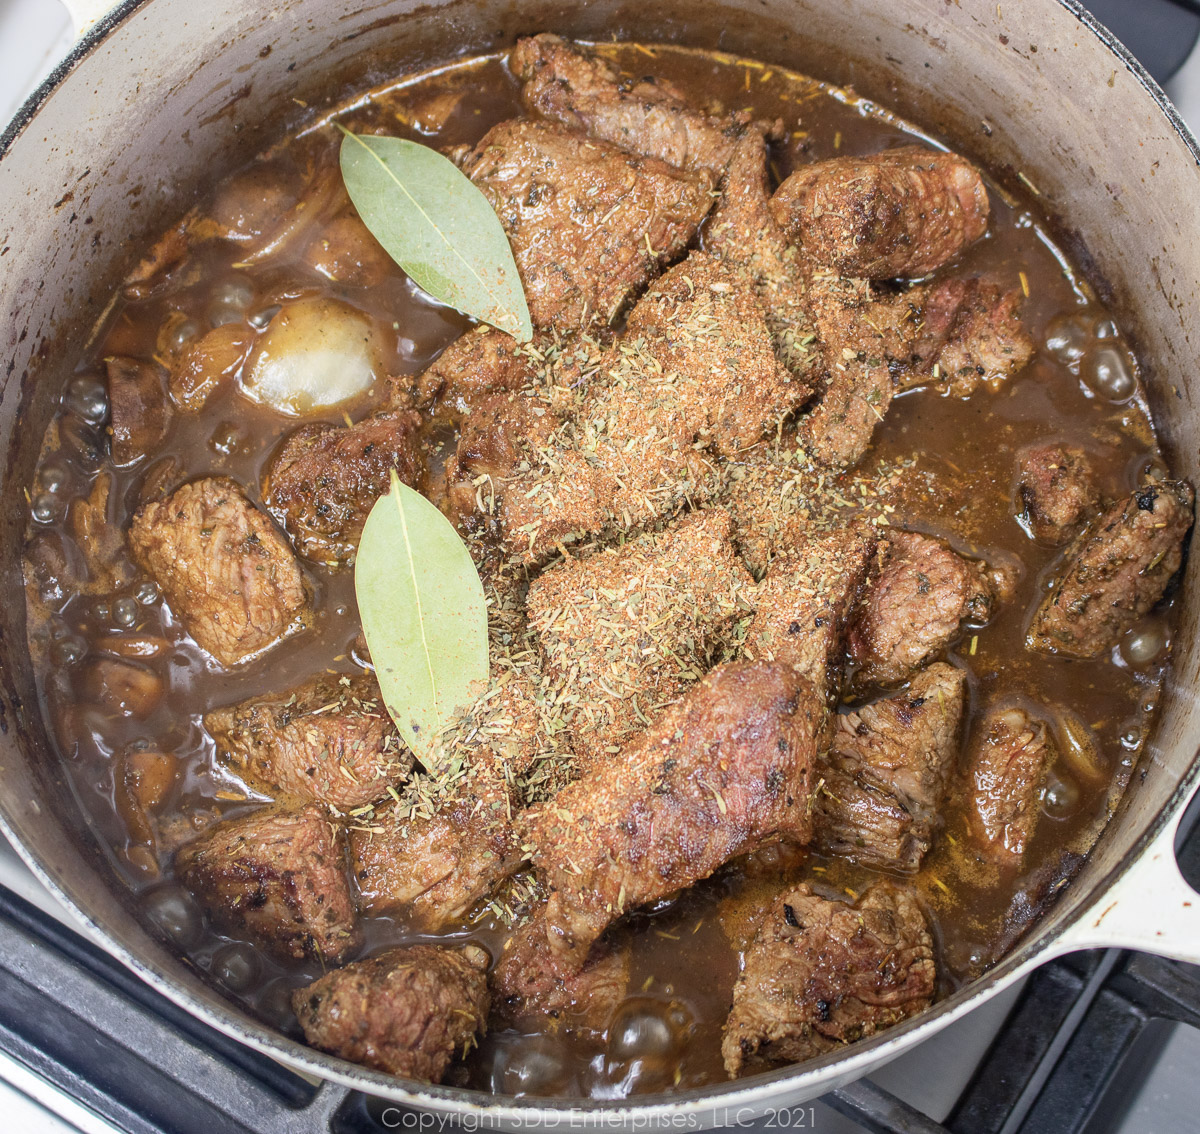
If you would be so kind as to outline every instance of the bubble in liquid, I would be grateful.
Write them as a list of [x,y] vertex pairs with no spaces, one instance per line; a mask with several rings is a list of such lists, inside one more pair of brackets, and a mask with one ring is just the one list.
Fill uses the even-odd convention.
[[40,493],[32,499],[31,508],[31,515],[36,523],[47,524],[54,522],[59,513],[59,502],[54,496],[48,493]]
[[54,494],[61,493],[68,485],[70,481],[70,473],[68,469],[57,462],[51,461],[43,465],[39,471],[37,479],[42,490],[47,493]]
[[184,950],[195,947],[199,942],[203,932],[203,916],[197,904],[190,894],[179,886],[169,885],[151,891],[144,899],[146,913],[158,928],[177,945]]
[[169,351],[174,352],[181,349],[198,336],[200,330],[198,324],[190,318],[177,319],[166,337],[166,346]]
[[247,316],[246,321],[257,330],[263,330],[281,309],[281,305],[275,304],[256,311]]
[[1051,818],[1067,819],[1077,811],[1081,800],[1081,793],[1078,784],[1051,771],[1043,796],[1043,809]]
[[496,1093],[511,1095],[543,1095],[561,1092],[566,1074],[562,1045],[549,1036],[522,1037],[518,1042],[499,1047],[495,1055],[490,1076],[492,1090]]
[[1044,340],[1044,347],[1051,356],[1061,363],[1068,364],[1079,361],[1084,355],[1093,340],[1091,319],[1079,311],[1054,317],[1049,323]]
[[292,987],[285,979],[280,978],[267,985],[257,1000],[256,1005],[259,1011],[270,1023],[281,1029],[288,1029],[295,1025],[296,1019],[291,1003]]
[[240,447],[245,438],[242,428],[233,422],[221,422],[214,431],[209,441],[210,446],[216,451],[229,456]]
[[1133,371],[1127,355],[1122,351],[1113,347],[1102,347],[1087,354],[1081,364],[1080,375],[1085,384],[1098,395],[1110,401],[1121,402],[1132,396],[1136,387]]
[[1132,630],[1122,638],[1120,645],[1121,654],[1131,666],[1140,667],[1150,664],[1163,654],[1168,645],[1168,633],[1165,625],[1159,619],[1151,619],[1134,626]]
[[68,384],[64,396],[64,405],[69,412],[90,425],[100,425],[106,420],[109,410],[108,393],[105,385],[96,375],[76,375]]
[[212,975],[234,993],[245,993],[255,986],[261,977],[262,967],[258,952],[251,945],[241,942],[233,942],[219,948],[213,955],[211,966]]
[[113,603],[113,619],[118,625],[128,628],[136,624],[139,615],[137,603],[133,598],[124,597]]
[[242,322],[247,308],[254,299],[254,290],[249,281],[239,277],[233,277],[214,289],[207,312],[208,322],[214,327],[236,322]]
[[160,594],[158,586],[152,581],[147,580],[139,584],[135,591],[135,597],[138,602],[144,605],[150,605],[157,601]]

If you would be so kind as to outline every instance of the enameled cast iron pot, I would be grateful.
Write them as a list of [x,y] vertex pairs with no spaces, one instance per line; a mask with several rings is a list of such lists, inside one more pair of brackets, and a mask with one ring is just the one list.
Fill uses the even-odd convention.
[[114,289],[147,237],[186,210],[198,190],[228,172],[305,114],[295,100],[319,107],[341,83],[368,85],[402,70],[510,45],[518,35],[548,30],[588,39],[618,36],[719,47],[844,83],[940,133],[948,143],[1015,185],[1018,175],[1037,188],[1066,245],[1122,320],[1139,354],[1172,469],[1200,484],[1200,320],[1200,174],[1197,145],[1152,79],[1071,0],[535,0],[125,0],[107,13],[102,0],[74,0],[80,26],[90,25],[67,60],[33,96],[0,140],[0,579],[0,825],[38,875],[132,970],[195,1016],[300,1070],[415,1106],[503,1126],[565,1123],[567,1106],[601,1126],[637,1120],[693,1128],[803,1101],[868,1072],[934,1033],[1050,958],[1088,946],[1128,946],[1200,962],[1200,901],[1181,878],[1172,852],[1176,826],[1200,774],[1195,758],[1200,742],[1200,555],[1187,565],[1182,622],[1158,724],[1125,801],[1076,879],[1003,963],[918,1018],[850,1048],[803,1065],[725,1085],[622,1104],[516,1100],[395,1080],[308,1049],[253,1021],[208,987],[134,917],[131,897],[113,879],[50,752],[26,645],[21,560],[28,486],[42,435],[64,382]]

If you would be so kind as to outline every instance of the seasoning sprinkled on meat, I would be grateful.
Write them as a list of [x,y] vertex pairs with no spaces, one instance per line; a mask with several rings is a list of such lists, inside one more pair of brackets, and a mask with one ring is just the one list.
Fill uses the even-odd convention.
[[1023,708],[1011,705],[992,708],[980,724],[971,751],[969,770],[970,828],[976,847],[985,858],[998,864],[1014,866],[1020,863],[1038,821],[1040,796],[1056,753],[1055,746],[1045,722],[1034,718]]
[[466,1053],[486,1030],[489,997],[486,980],[487,954],[480,946],[469,945],[460,950],[424,945],[393,949],[335,971],[292,993],[292,1005],[309,1044],[355,1063],[404,1078],[439,1083],[453,1059]]
[[827,698],[835,698],[840,690],[845,628],[850,614],[862,595],[872,569],[877,539],[872,531],[847,528],[797,544],[776,556],[753,597],[755,614],[747,632],[743,655],[748,660],[780,661],[794,666]]
[[507,940],[490,977],[494,1016],[506,1026],[543,1025],[549,1020],[552,1031],[603,1033],[628,990],[631,958],[628,942],[613,944],[604,938],[593,945],[582,968],[565,960],[552,948],[548,937],[544,909],[540,909]]
[[851,653],[859,667],[855,680],[860,684],[892,685],[905,679],[959,636],[964,619],[983,624],[992,616],[997,595],[984,564],[958,555],[943,541],[914,532],[895,531],[887,535],[885,562],[850,633]]
[[1018,507],[1036,539],[1055,545],[1064,542],[1078,526],[1100,503],[1093,467],[1086,453],[1080,447],[1057,443],[1027,447],[1019,454],[1018,475]]
[[597,321],[603,326],[611,322],[664,266],[683,255],[712,204],[712,179],[706,174],[687,173],[655,159],[634,156],[604,142],[592,141],[556,125],[515,119],[493,127],[465,160],[463,170],[480,188],[498,214],[511,242],[534,325],[571,330]]
[[344,830],[315,805],[296,812],[267,808],[221,823],[176,853],[175,868],[179,879],[194,893],[216,925],[235,934],[245,934],[282,959],[307,957],[334,964],[361,940],[347,877]]
[[523,827],[535,867],[548,886],[547,929],[554,950],[579,967],[596,938],[623,913],[703,879],[731,858],[781,838],[804,844],[811,834],[812,771],[823,708],[812,686],[788,666],[768,663],[731,663],[717,668],[693,688],[651,728],[547,802],[525,812]]
[[740,115],[724,118],[703,114],[690,105],[671,84],[655,79],[626,79],[615,65],[594,52],[549,33],[519,40],[508,60],[513,73],[523,81],[522,96],[530,111],[636,153],[654,157],[681,169],[711,172],[715,179],[730,159],[734,144],[748,116]]
[[114,463],[121,465],[129,464],[158,449],[165,439],[172,419],[171,408],[165,397],[164,374],[158,363],[114,356],[105,361],[111,417],[111,452]]
[[989,211],[987,192],[978,170],[960,156],[909,145],[865,157],[840,157],[803,166],[789,175],[770,201],[773,213],[791,239],[797,241],[810,261],[846,275],[877,279],[924,276],[952,259],[985,232]]
[[1059,576],[1033,617],[1026,641],[1031,649],[1078,658],[1096,657],[1116,643],[1119,634],[1161,599],[1169,582],[1182,563],[1183,542],[1193,522],[1194,491],[1188,482],[1164,481],[1146,484],[1108,509],[1078,537],[1064,554]]
[[416,380],[417,394],[424,405],[439,401],[457,413],[467,412],[481,399],[492,393],[519,390],[533,379],[537,371],[539,349],[536,343],[520,344],[509,334],[481,324],[452,342]]
[[323,423],[303,426],[288,435],[274,454],[264,474],[262,487],[265,503],[290,536],[299,554],[312,561],[332,565],[353,560],[366,518],[377,499],[388,491],[393,469],[406,485],[417,486],[424,473],[424,461],[417,444],[420,416],[408,409],[377,414],[344,428]]
[[212,476],[183,486],[163,500],[145,504],[135,513],[128,538],[134,559],[159,585],[169,605],[198,644],[223,665],[232,666],[253,658],[298,629],[309,616],[310,591],[288,544],[266,515],[253,506],[233,479]]
[[722,1053],[730,1077],[766,1070],[777,1064],[803,1061],[874,1034],[927,1008],[933,1000],[936,977],[932,940],[924,913],[912,891],[882,880],[871,887],[855,905],[819,897],[805,884],[781,893],[761,924],[734,989],[733,1006],[725,1026]]
[[204,714],[204,725],[216,742],[218,757],[251,785],[279,798],[303,802],[325,802],[343,811],[377,800],[409,773],[413,761],[390,720],[373,677],[319,675],[298,687],[280,694],[268,694]]
[[815,843],[828,853],[842,855],[869,867],[908,872],[916,871],[942,823],[941,809],[958,753],[965,698],[964,672],[939,662],[918,673],[904,691],[835,717],[829,749],[819,762]]
[[711,666],[717,647],[729,640],[735,621],[749,615],[750,576],[732,551],[729,513],[713,509],[694,513],[663,530],[579,560],[569,560],[541,574],[530,586],[527,602],[530,622],[537,634],[546,674],[573,694],[563,711],[577,757],[586,762],[614,750],[632,734],[648,726]]

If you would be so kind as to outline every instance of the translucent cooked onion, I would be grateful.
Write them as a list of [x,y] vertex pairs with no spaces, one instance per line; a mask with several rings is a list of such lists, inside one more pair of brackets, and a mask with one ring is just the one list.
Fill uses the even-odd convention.
[[305,299],[281,307],[254,348],[245,368],[241,386],[250,397],[284,414],[298,416],[340,404],[365,394],[382,374],[382,346],[377,328],[369,317],[346,304],[330,299]]

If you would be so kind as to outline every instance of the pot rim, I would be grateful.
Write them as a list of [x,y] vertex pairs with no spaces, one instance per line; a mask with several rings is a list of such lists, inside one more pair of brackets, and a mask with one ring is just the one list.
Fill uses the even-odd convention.
[[[848,1047],[799,1064],[729,1082],[617,1100],[566,1098],[524,1098],[404,1080],[322,1053],[250,1018],[232,1005],[208,1003],[177,983],[171,974],[144,959],[81,908],[19,837],[9,817],[0,804],[0,829],[37,879],[108,952],[160,994],[202,1022],[299,1072],[333,1084],[422,1109],[475,1115],[488,1124],[536,1125],[535,1114],[549,1127],[569,1116],[590,1126],[612,1126],[670,1116],[676,1126],[680,1117],[724,1112],[724,1125],[741,1108],[759,1113],[780,1098],[785,1085],[802,1092],[806,1085],[832,1087],[851,1081],[928,1038],[1045,963],[1071,950],[1070,931],[1086,921],[1113,886],[1133,869],[1157,837],[1185,807],[1200,781],[1200,759],[1195,759],[1166,802],[1116,866],[1094,883],[1095,903],[1081,907],[1048,930],[1034,927],[1003,961],[919,1015]],[[117,28],[153,0],[120,0],[80,36],[69,52],[28,97],[0,135],[0,162],[49,98],[81,63]],[[1073,17],[1119,61],[1154,102],[1178,138],[1200,166],[1200,144],[1161,87],[1113,33],[1076,0],[1051,0]]]

